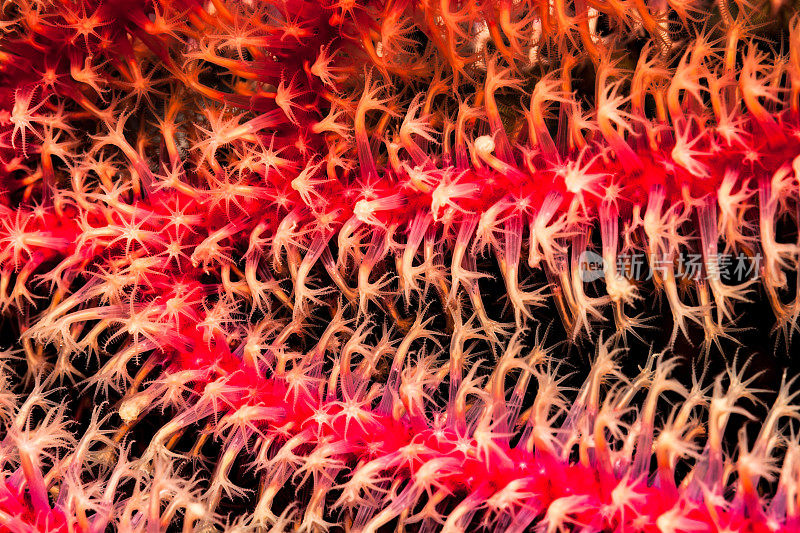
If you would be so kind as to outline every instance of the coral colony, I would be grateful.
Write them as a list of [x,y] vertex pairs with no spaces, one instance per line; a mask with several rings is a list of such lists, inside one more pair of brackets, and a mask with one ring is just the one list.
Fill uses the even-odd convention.
[[[665,532],[800,531],[800,400],[791,370],[764,385],[760,370],[791,353],[800,327],[800,16],[791,0],[210,0],[2,0],[0,6],[0,340],[0,532],[420,531]],[[768,315],[769,363],[752,365],[752,346],[738,345],[752,315]]]

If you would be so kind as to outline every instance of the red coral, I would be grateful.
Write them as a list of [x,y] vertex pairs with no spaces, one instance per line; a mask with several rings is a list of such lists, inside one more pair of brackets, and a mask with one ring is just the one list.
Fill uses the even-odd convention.
[[[655,343],[641,305],[662,294],[668,307],[666,351],[700,334],[705,357],[736,340],[738,311],[762,288],[787,345],[798,328],[797,278],[800,159],[800,21],[786,6],[723,1],[709,14],[699,5],[579,1],[468,2],[154,1],[14,1],[0,7],[0,302],[14,345],[0,360],[0,531],[162,530],[177,522],[187,531],[225,525],[229,530],[349,528],[372,531],[392,525],[430,530],[490,530],[798,531],[798,443],[782,426],[799,418],[792,381],[784,379],[759,431],[742,431],[735,452],[723,445],[731,418],[755,418],[762,393],[735,363],[706,389],[699,376],[688,389],[677,376],[678,359],[652,354],[631,378],[620,367],[629,337]],[[529,329],[556,316],[568,343],[579,348],[587,338],[597,353],[575,395],[556,352]],[[751,270],[731,282],[731,257]],[[81,403],[67,382],[94,396],[95,404]],[[599,227],[600,255],[592,252],[592,230]],[[641,273],[624,268],[630,257],[639,257]],[[774,23],[749,21],[772,12]],[[763,44],[767,31],[781,46]]]

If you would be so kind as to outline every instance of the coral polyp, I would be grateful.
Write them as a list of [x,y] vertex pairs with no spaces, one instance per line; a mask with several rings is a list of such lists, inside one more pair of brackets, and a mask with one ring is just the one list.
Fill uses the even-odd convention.
[[[152,0],[10,1],[0,3],[0,298],[4,347],[0,360],[0,531],[468,531],[800,531],[800,404],[793,374],[770,371],[791,352],[800,319],[800,16],[789,2],[564,0],[460,1]],[[761,346],[741,346],[752,328],[768,328],[773,360],[762,361]]]

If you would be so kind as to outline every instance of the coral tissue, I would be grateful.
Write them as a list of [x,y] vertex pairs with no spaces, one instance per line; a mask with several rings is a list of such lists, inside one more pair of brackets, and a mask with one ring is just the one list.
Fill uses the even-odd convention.
[[[800,231],[800,19],[789,2],[750,0],[337,0],[1,0],[0,5],[0,422],[0,532],[199,531],[638,531],[657,532],[800,531],[800,404],[791,374],[766,392],[735,347],[741,317],[757,299],[770,311],[776,350],[789,350],[800,319]],[[706,373],[715,360],[723,373]],[[601,266],[587,271],[587,256]]]

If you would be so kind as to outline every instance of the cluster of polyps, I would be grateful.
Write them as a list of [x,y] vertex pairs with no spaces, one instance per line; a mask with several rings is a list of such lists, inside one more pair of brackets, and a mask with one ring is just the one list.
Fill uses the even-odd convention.
[[[417,320],[403,336],[384,331],[374,344],[366,342],[372,328],[363,322],[355,328],[339,314],[330,321],[318,343],[308,354],[282,352],[252,360],[216,344],[207,350],[198,335],[192,354],[181,356],[141,390],[129,389],[117,412],[126,428],[152,411],[172,410],[178,413],[158,430],[140,457],[131,457],[127,445],[112,454],[120,437],[103,430],[98,408],[79,442],[72,436],[64,407],[48,399],[39,382],[19,407],[12,393],[3,393],[3,478],[0,487],[4,528],[28,532],[31,524],[67,531],[103,531],[112,523],[121,530],[158,530],[180,517],[185,532],[224,524],[217,510],[222,499],[242,497],[250,490],[232,481],[232,468],[244,460],[261,480],[250,510],[226,525],[232,532],[298,525],[304,530],[327,529],[335,516],[355,531],[374,531],[397,520],[412,528],[464,531],[471,524],[520,532],[533,524],[545,532],[568,529],[654,531],[795,531],[800,525],[797,505],[800,443],[779,438],[782,421],[799,415],[789,383],[784,383],[752,446],[743,440],[736,455],[726,454],[722,439],[731,414],[748,413],[756,392],[741,368],[718,377],[709,388],[697,382],[688,390],[671,376],[676,362],[662,355],[649,356],[639,375],[626,380],[617,365],[621,352],[601,343],[584,383],[575,396],[567,396],[555,354],[519,333],[505,343],[495,365],[466,361],[471,341],[482,335],[481,329],[457,317],[449,350],[434,348],[436,336]],[[181,477],[179,464],[189,458],[174,447],[200,424],[207,426],[190,453],[198,456],[204,439],[215,438],[223,445],[206,480]],[[377,366],[384,356],[393,360],[388,380],[381,386]],[[775,497],[765,499],[757,488],[763,479],[776,485]],[[432,400],[436,390],[449,382],[446,405]],[[35,428],[27,422],[37,408],[47,413]],[[659,425],[656,412],[671,403],[667,418]],[[524,408],[526,393],[536,388],[530,407]],[[785,447],[782,467],[775,455]],[[676,480],[676,466],[688,472]],[[432,350],[411,350],[414,345],[426,345]],[[86,482],[86,472],[100,472]]]
[[[730,416],[752,416],[758,397],[743,369],[732,369],[710,384],[683,385],[671,375],[676,363],[667,353],[644,360],[640,375],[626,378],[619,367],[626,335],[645,335],[640,299],[662,294],[672,312],[672,340],[702,330],[707,354],[735,331],[738,310],[762,287],[788,344],[800,318],[800,301],[790,287],[800,254],[795,234],[800,204],[800,26],[787,7],[721,0],[710,14],[695,4],[604,1],[439,2],[167,1],[44,2],[21,0],[0,5],[0,307],[16,340],[0,366],[0,530],[155,531],[177,523],[187,531],[223,526],[231,530],[352,528],[489,529],[701,531],[800,529],[800,446],[782,425],[799,417],[789,382],[784,382],[752,445],[743,431],[736,450],[723,444]],[[579,393],[570,395],[556,349],[545,349],[534,334],[541,321],[560,321],[571,341],[589,337],[599,347]],[[756,279],[734,284],[719,278],[721,252],[759,258]],[[605,269],[597,281],[587,281],[580,266],[597,230]],[[90,421],[70,421],[83,407],[58,385],[76,382],[98,401]],[[645,256],[654,275],[647,284],[615,269],[622,255]],[[681,277],[680,257],[698,253],[703,276]],[[763,44],[770,28],[781,54]],[[501,308],[488,287],[502,286]],[[750,23],[772,13],[773,25]]]

